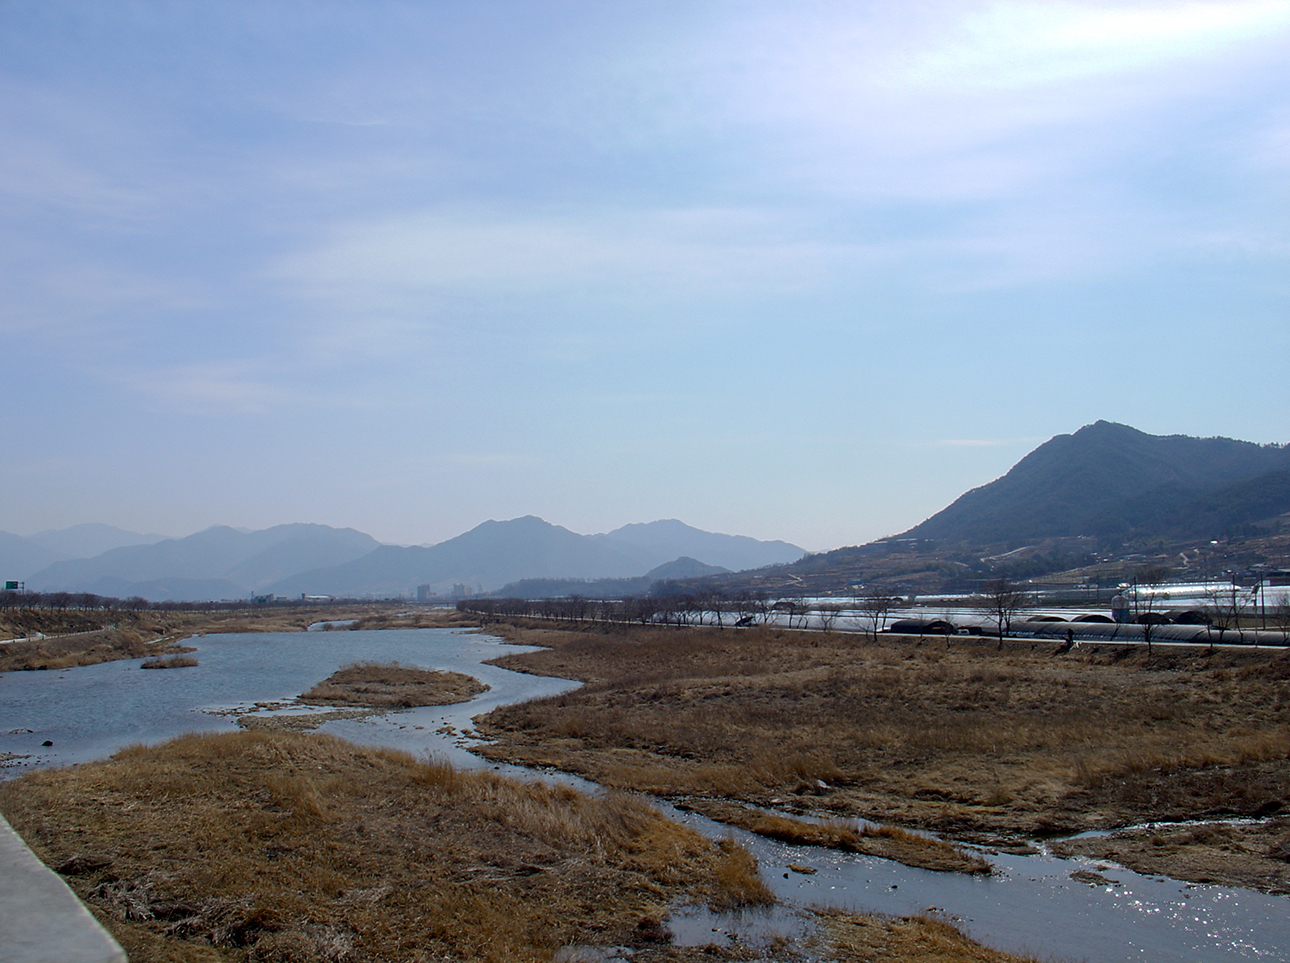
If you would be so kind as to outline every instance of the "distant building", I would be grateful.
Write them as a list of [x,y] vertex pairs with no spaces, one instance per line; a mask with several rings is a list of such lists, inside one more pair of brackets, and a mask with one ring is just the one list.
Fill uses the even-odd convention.
[[416,589],[416,599],[419,601],[428,601],[432,596],[431,586],[427,583],[422,585],[418,585]]

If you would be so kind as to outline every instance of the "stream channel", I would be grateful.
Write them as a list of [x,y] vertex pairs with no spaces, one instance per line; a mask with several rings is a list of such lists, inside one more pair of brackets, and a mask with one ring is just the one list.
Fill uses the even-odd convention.
[[[1053,959],[1099,963],[1224,963],[1241,960],[1290,961],[1290,904],[1285,897],[1137,874],[1117,865],[1081,859],[985,853],[995,871],[989,878],[923,871],[880,859],[769,840],[660,804],[662,810],[713,839],[733,836],[758,858],[764,878],[785,905],[772,910],[716,915],[694,910],[675,914],[671,924],[678,943],[695,944],[760,941],[802,935],[810,925],[794,908],[825,906],[903,916],[931,911],[952,920],[974,938],[1001,949]],[[235,730],[235,712],[256,711],[256,704],[286,703],[345,664],[356,661],[391,661],[472,675],[491,688],[469,702],[324,723],[320,730],[363,744],[387,746],[446,759],[463,768],[491,766],[469,751],[471,718],[502,705],[569,691],[577,682],[512,672],[482,663],[506,653],[532,650],[481,633],[449,629],[224,634],[194,638],[198,667],[145,672],[136,659],[65,670],[0,674],[0,758],[6,758],[0,778],[11,778],[32,767],[66,765],[103,758],[129,744],[157,742],[184,732]],[[508,766],[492,767],[507,775],[561,781],[594,793],[598,787],[574,777]],[[1070,878],[1078,869],[1097,870],[1108,882],[1095,886]],[[812,875],[790,870],[790,865],[815,869]],[[294,707],[279,712],[317,711]]]

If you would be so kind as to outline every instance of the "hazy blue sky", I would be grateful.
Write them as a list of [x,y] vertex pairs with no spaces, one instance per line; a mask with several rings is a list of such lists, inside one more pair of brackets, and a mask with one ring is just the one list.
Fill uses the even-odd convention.
[[1290,2],[666,2],[0,2],[0,342],[6,415],[0,427],[0,529],[25,534],[91,520],[178,536],[217,523],[257,528],[296,520],[354,527],[399,544],[441,541],[481,522],[532,513],[584,533],[660,518],[824,549],[897,533],[1000,474],[1039,442],[1104,417],[1153,432],[1290,441]]

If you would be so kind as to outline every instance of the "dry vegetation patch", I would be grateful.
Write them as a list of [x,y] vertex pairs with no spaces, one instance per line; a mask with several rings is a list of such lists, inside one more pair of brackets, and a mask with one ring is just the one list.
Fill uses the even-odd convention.
[[852,816],[930,830],[964,840],[1002,846],[1029,837],[1204,815],[1268,815],[1290,804],[1290,657],[1280,650],[1239,652],[1092,646],[1061,653],[1058,644],[898,637],[872,642],[853,634],[758,629],[746,631],[625,627],[527,631],[523,626],[504,629],[512,639],[550,647],[497,660],[506,667],[588,680],[578,691],[494,711],[478,721],[478,729],[498,742],[483,750],[489,757],[556,766],[619,788],[637,788],[666,795],[732,799],[774,810]]
[[1143,874],[1159,874],[1198,883],[1219,883],[1255,889],[1271,893],[1290,894],[1290,818],[1279,817],[1250,824],[1201,823],[1182,826],[1157,825],[1123,830],[1104,836],[1059,841],[1052,846],[1054,853],[1065,856],[1078,855],[1113,861]]
[[[187,633],[177,631],[169,620],[150,613],[54,613],[40,612],[10,613],[6,630],[23,641],[11,641],[0,643],[0,672],[62,669],[124,659],[145,658],[186,651],[173,645],[174,639]],[[44,633],[46,638],[22,638]]]
[[388,750],[358,747],[330,737],[243,732],[182,737],[158,747],[132,747],[101,763],[31,773],[0,786],[0,809],[46,863],[58,869],[125,946],[133,963],[168,960],[309,961],[379,961],[454,958],[507,961],[543,958],[565,944],[639,944],[656,937],[667,906],[677,898],[708,900],[719,906],[765,900],[752,857],[734,845],[716,846],[630,796],[592,798],[570,790],[463,771]]
[[[168,669],[188,667],[194,667],[199,665],[199,660],[191,656],[177,654],[166,657],[155,657],[144,660],[138,668],[145,669]],[[192,651],[192,649],[185,647],[172,647],[177,651]]]
[[991,868],[987,861],[961,847],[939,839],[910,832],[899,827],[880,825],[857,826],[852,821],[833,818],[820,821],[808,821],[750,808],[740,804],[716,800],[693,800],[682,804],[681,808],[691,809],[711,819],[791,844],[824,847],[897,861],[905,865],[931,870],[989,875]]
[[898,918],[867,916],[825,912],[820,917],[828,933],[831,958],[838,959],[912,963],[1039,963],[1038,958],[1016,956],[982,946],[968,938],[950,922],[933,916]]
[[309,704],[362,706],[389,709],[460,703],[467,701],[490,688],[464,673],[419,668],[398,663],[359,662],[344,666],[300,696],[298,701]]

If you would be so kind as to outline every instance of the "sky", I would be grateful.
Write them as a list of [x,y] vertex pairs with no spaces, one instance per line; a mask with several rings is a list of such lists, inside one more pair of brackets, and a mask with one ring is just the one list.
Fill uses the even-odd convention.
[[1044,440],[1104,418],[1151,432],[1290,442],[1290,0],[1172,2],[599,0],[101,2],[0,0],[0,529],[23,535],[90,521],[179,537],[218,523],[256,529],[297,520],[360,529],[387,543],[434,544],[487,520],[531,514],[586,534],[659,518],[823,550],[899,533],[999,475]]

